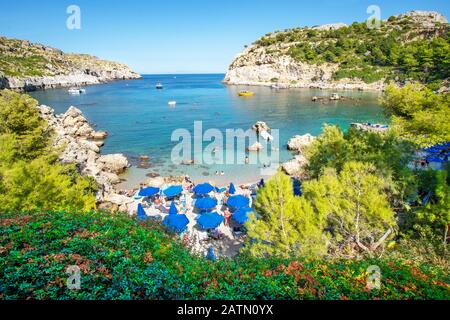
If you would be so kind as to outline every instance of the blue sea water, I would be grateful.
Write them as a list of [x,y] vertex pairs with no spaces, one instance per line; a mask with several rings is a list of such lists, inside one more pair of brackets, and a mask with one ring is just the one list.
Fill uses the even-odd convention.
[[[287,142],[293,135],[310,133],[316,136],[320,133],[324,124],[336,124],[347,130],[351,122],[381,122],[386,121],[378,101],[379,94],[368,92],[346,91],[341,95],[354,98],[327,104],[315,103],[310,100],[314,96],[328,96],[333,92],[324,90],[303,89],[276,90],[266,87],[226,86],[222,84],[223,74],[210,74],[206,75],[146,75],[140,80],[120,81],[85,87],[87,93],[77,96],[69,95],[66,88],[31,93],[39,102],[51,106],[58,113],[63,113],[72,105],[78,107],[97,130],[106,130],[109,134],[101,153],[124,153],[137,166],[139,155],[148,155],[151,159],[151,169],[133,169],[128,172],[126,186],[136,185],[140,181],[144,180],[146,174],[152,172],[164,175],[177,175],[188,174],[197,181],[211,181],[221,184],[225,184],[231,181],[248,182],[258,180],[261,174],[260,169],[261,165],[196,165],[190,166],[174,165],[171,160],[172,149],[178,143],[171,141],[172,132],[177,129],[185,128],[193,132],[194,121],[203,121],[203,131],[212,128],[217,128],[223,132],[227,129],[248,129],[257,121],[265,121],[272,128],[280,130],[280,161],[288,161],[293,155],[285,149]],[[254,91],[255,95],[250,98],[238,97],[238,91],[246,89]],[[164,86],[164,90],[156,90],[155,86],[160,81]],[[168,101],[177,101],[176,107],[169,107]],[[225,175],[221,176],[214,175],[216,171],[224,171]]]

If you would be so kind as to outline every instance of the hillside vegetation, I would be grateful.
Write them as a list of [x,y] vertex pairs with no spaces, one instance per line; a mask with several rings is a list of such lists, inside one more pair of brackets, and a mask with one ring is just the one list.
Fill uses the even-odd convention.
[[114,70],[127,69],[128,67],[122,64],[114,62],[99,59],[93,56],[81,54],[71,54],[65,53],[60,50],[39,44],[32,43],[28,41],[0,37],[0,73],[7,77],[28,77],[32,76],[36,77],[62,75],[66,75],[76,71],[80,71],[90,73],[90,71],[94,72],[98,69]]
[[[410,81],[418,81],[429,84],[434,88],[439,88],[443,80],[448,80],[450,73],[450,44],[449,25],[443,16],[432,12],[414,12],[392,17],[385,21],[380,21],[380,28],[369,29],[366,22],[356,22],[348,26],[340,24],[291,29],[267,34],[258,40],[232,63],[229,70],[237,73],[230,72],[229,78],[243,78],[249,81],[258,81],[258,66],[267,66],[271,71],[275,70],[272,82],[276,82],[281,78],[293,81],[309,81],[313,83],[323,81],[338,81],[342,79],[357,79],[369,84],[382,80],[389,82],[393,80],[399,83]],[[319,66],[317,71],[312,72],[304,67],[295,67],[296,63],[305,63],[309,65]],[[242,68],[255,65],[254,71],[249,73]],[[282,56],[292,60],[281,60]],[[326,76],[329,71],[331,75],[330,79]],[[282,77],[277,76],[277,71]]]

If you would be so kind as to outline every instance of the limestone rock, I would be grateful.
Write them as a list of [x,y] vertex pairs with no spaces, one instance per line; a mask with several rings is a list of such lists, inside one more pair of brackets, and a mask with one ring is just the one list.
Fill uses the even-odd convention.
[[80,110],[74,107],[70,107],[65,114],[59,115],[54,115],[54,110],[47,106],[39,106],[38,109],[41,113],[41,117],[47,121],[48,125],[55,133],[55,140],[54,144],[61,152],[59,158],[62,163],[75,163],[81,174],[85,176],[90,176],[95,180],[99,187],[97,194],[98,208],[107,208],[112,211],[127,211],[128,206],[130,199],[124,196],[118,195],[114,186],[122,181],[118,175],[128,167],[128,161],[122,154],[104,155],[100,156],[100,149],[103,144],[103,140],[106,136],[106,132],[95,132],[90,125]]
[[256,131],[258,134],[264,131],[268,132],[272,129],[266,123],[262,121],[258,121],[257,123],[252,126],[252,130]]
[[257,142],[255,142],[255,143],[248,147],[247,150],[247,151],[254,152],[258,152],[264,149],[263,145],[261,143]]
[[291,176],[300,176],[304,174],[303,170],[304,168],[308,163],[307,159],[302,155],[296,155],[295,158],[281,165],[282,170],[287,174]]
[[304,136],[297,135],[292,138],[288,141],[288,150],[294,151],[301,152],[304,147],[308,146],[314,141],[315,137],[309,134],[302,135]]
[[106,139],[108,135],[107,132],[103,131],[97,131],[99,132],[95,132],[91,134],[91,138],[94,140],[102,140]]
[[119,174],[123,172],[128,168],[129,164],[129,163],[126,157],[122,154],[110,154],[108,155],[104,155],[99,157],[98,161],[101,168],[105,170],[106,171],[114,173]]

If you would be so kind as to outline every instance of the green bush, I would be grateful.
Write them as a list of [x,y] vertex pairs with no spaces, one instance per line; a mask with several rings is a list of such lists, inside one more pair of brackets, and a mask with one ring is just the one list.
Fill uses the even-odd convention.
[[40,117],[40,113],[37,108],[38,102],[27,95],[22,95],[11,91],[3,90],[0,94],[0,213],[11,212],[47,210],[89,210],[95,207],[95,198],[94,194],[96,186],[92,179],[81,177],[77,171],[75,165],[64,165],[58,162],[58,151],[53,146],[53,132],[48,127],[46,122]]
[[[26,216],[3,216],[0,221],[0,299],[7,299],[450,299],[448,270],[443,266],[424,262],[419,264],[410,259],[398,258],[393,259],[345,260],[308,260],[254,259],[244,256],[234,259],[221,259],[214,263],[190,254],[180,241],[167,235],[161,227],[150,223],[143,225],[124,215],[94,212],[80,214],[76,213],[53,212]],[[380,266],[382,274],[382,285],[380,290],[370,290],[366,288],[367,268],[372,265]],[[81,290],[68,290],[66,286],[66,268],[76,264],[81,270]]]

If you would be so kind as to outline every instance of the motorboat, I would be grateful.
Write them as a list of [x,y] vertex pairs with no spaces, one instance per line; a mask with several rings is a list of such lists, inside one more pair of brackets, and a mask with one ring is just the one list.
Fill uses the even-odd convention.
[[81,88],[69,88],[68,93],[73,95],[77,95],[86,93],[86,90]]
[[251,91],[244,90],[246,91],[240,91],[238,95],[241,97],[250,97],[254,95],[255,94]]
[[334,93],[333,93],[330,98],[330,100],[339,100],[342,98],[338,95],[340,94]]
[[157,83],[156,85],[156,89],[160,89],[159,90],[163,89],[163,87],[162,83]]
[[177,102],[175,101],[169,101],[168,104],[169,106],[174,107],[176,106]]

